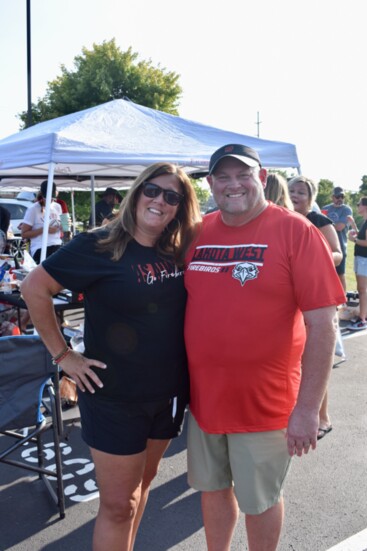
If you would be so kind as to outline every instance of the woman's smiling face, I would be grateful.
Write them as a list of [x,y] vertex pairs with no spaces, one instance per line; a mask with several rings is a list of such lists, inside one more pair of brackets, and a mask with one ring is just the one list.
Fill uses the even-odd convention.
[[[145,196],[141,187],[141,192],[138,199],[136,209],[136,231],[134,237],[137,241],[148,245],[145,241],[151,237],[154,243],[157,238],[176,215],[179,205],[172,206],[166,202],[162,192],[156,197],[152,198]],[[181,185],[176,176],[172,174],[165,174],[153,178],[149,178],[149,182],[154,183],[164,190],[172,190],[182,195]]]

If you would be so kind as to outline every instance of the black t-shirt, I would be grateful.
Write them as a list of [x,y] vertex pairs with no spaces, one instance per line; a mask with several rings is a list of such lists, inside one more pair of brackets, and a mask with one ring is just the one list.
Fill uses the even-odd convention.
[[332,220],[323,214],[322,213],[318,213],[314,211],[310,211],[307,215],[306,217],[310,220],[312,224],[318,228],[333,224]]
[[[354,256],[367,257],[367,247],[361,245],[355,244]],[[367,220],[366,220],[359,231],[357,237],[358,239],[365,240],[366,238],[367,224]]]
[[104,384],[103,389],[95,389],[98,393],[107,397],[116,397],[129,402],[162,400],[185,392],[188,386],[187,363],[184,345],[183,326],[186,297],[183,280],[183,272],[179,271],[171,260],[159,257],[153,247],[143,247],[135,241],[131,241],[121,259],[116,262],[111,260],[110,253],[96,251],[97,236],[104,235],[104,231],[80,234],[43,262],[43,267],[52,277],[67,289],[84,293],[85,317],[85,356],[107,363],[107,370],[95,369]]
[[[104,200],[103,199],[96,203],[95,208],[95,220],[96,226],[101,226],[104,219],[107,218],[112,213],[113,209],[113,205],[109,204]],[[90,215],[89,225],[91,226],[92,224],[92,218]]]

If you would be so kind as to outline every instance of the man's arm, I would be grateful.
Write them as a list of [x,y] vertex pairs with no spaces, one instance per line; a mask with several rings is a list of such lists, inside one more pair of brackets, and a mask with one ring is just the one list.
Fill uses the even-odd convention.
[[344,230],[347,226],[351,226],[354,229],[358,231],[356,224],[353,217],[353,212],[351,208],[347,205],[343,205],[341,208],[343,209],[340,216],[340,220],[339,222],[335,222],[335,229],[339,232]]
[[341,222],[337,222],[334,224],[336,231],[340,232],[344,230],[346,226],[346,224]]
[[355,230],[358,234],[358,228],[354,219],[352,215],[349,215],[347,218],[349,226],[351,226],[353,230]]
[[303,312],[304,319],[306,324],[307,336],[302,362],[301,384],[296,404],[289,420],[287,432],[287,441],[289,454],[301,456],[303,452],[307,453],[310,447],[316,449],[317,436],[319,425],[319,409],[325,393],[333,361],[336,335],[333,320],[336,314],[336,306],[330,306],[314,310]]

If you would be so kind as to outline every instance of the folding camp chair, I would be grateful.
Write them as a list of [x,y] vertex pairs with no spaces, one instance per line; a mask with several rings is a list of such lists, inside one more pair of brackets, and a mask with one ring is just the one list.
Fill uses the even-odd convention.
[[[60,518],[65,518],[65,503],[63,487],[60,439],[63,431],[60,401],[58,389],[58,375],[56,366],[52,364],[50,355],[39,337],[23,335],[23,336],[0,337],[0,433],[6,437],[0,437],[0,469],[3,463],[35,472],[44,482],[51,496],[58,507]],[[37,445],[37,465],[22,459],[9,458],[17,451],[21,451],[23,446],[34,441]],[[46,468],[44,460],[45,452],[42,435],[47,431],[52,433],[55,458],[55,466]],[[56,478],[56,491],[55,489],[48,477]],[[5,443],[6,448],[2,449]]]

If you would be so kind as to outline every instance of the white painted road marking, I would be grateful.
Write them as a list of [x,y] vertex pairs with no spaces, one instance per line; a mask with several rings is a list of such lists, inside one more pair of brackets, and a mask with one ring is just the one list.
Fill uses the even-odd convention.
[[325,551],[367,551],[367,528],[345,540],[334,546]]
[[360,331],[356,331],[352,332],[353,331],[348,331],[344,333],[342,327],[341,335],[343,340],[348,340],[352,338],[360,337],[365,336],[367,335],[367,332],[364,330]]

